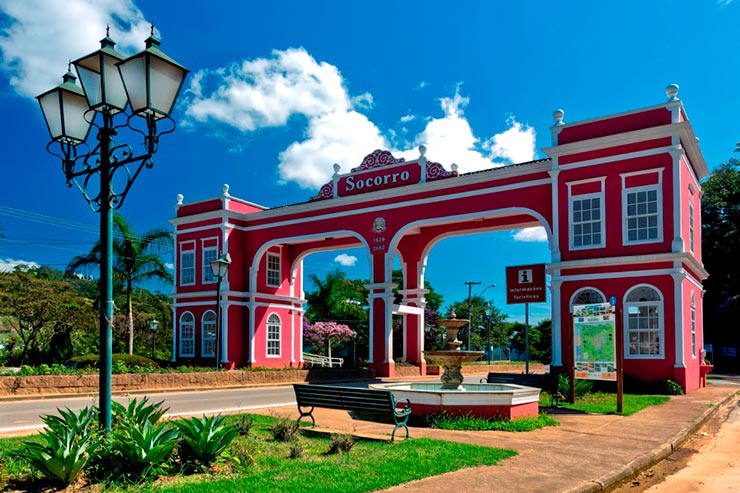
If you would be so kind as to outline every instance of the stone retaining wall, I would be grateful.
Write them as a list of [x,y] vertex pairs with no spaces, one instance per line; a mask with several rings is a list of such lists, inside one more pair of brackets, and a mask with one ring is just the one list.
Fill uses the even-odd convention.
[[[462,371],[463,375],[486,374],[490,372],[509,373],[525,373],[525,364],[496,364],[486,365],[476,364],[474,365],[462,365]],[[427,375],[441,375],[443,368],[437,365],[427,365]],[[530,363],[529,368],[530,373],[544,373],[544,365],[541,363]]]
[[[256,371],[200,372],[190,373],[112,374],[111,385],[113,392],[130,392],[148,390],[208,389],[218,387],[230,387],[254,385],[273,385],[282,383],[331,381],[375,378],[374,370],[350,369],[306,369],[304,370]],[[79,375],[9,376],[0,377],[0,397],[37,396],[67,394],[97,394],[100,377],[96,374]]]

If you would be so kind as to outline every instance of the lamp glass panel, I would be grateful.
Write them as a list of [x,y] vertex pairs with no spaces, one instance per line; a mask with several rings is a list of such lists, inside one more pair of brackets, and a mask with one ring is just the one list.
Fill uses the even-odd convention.
[[137,113],[147,108],[147,82],[144,58],[143,52],[117,64],[130,103],[132,112]]
[[102,103],[101,77],[99,72],[81,64],[77,64],[76,67],[80,82],[85,92],[89,106],[94,108]]
[[62,94],[63,112],[63,131],[64,137],[81,142],[85,140],[89,131],[90,123],[85,119],[85,114],[89,109],[86,99],[82,96],[65,90]]
[[120,73],[115,65],[119,60],[111,56],[104,56],[103,76],[105,87],[105,94],[106,104],[122,111],[126,107],[128,100]]
[[170,114],[177,98],[180,87],[187,71],[155,56],[150,56],[151,98],[151,109],[166,116]]
[[40,104],[52,139],[55,140],[62,136],[62,128],[61,113],[59,95],[60,90],[56,89],[45,94],[38,98]]

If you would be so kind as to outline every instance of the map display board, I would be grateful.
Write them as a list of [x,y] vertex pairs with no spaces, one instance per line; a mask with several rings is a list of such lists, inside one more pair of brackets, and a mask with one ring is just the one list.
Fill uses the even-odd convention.
[[601,304],[574,305],[573,310],[574,346],[575,378],[581,379],[617,381],[616,360],[615,307],[608,303],[599,303]]

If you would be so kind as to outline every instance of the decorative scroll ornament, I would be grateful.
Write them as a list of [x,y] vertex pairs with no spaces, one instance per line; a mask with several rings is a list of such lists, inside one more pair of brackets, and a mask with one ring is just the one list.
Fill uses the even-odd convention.
[[445,170],[443,166],[439,163],[433,162],[428,161],[426,167],[426,181],[432,181],[440,179],[458,176],[458,172],[456,170],[450,171]]
[[405,158],[394,158],[392,154],[388,151],[377,149],[365,157],[359,167],[351,169],[352,173],[365,170],[376,168],[383,166],[405,162]]

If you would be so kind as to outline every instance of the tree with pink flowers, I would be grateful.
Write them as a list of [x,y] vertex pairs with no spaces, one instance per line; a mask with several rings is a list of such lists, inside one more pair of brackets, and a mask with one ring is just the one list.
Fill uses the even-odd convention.
[[326,349],[327,355],[331,359],[331,346],[333,342],[343,342],[351,339],[354,333],[347,325],[334,322],[322,322],[320,321],[313,324],[308,324],[304,322],[303,339],[305,344],[310,345],[319,349]]

